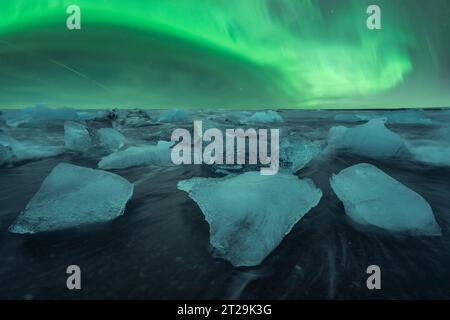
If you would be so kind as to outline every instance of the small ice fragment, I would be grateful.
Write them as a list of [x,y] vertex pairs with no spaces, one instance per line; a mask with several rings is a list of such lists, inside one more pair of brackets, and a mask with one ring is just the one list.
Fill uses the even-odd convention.
[[280,148],[280,161],[283,168],[287,168],[291,173],[294,173],[305,167],[310,161],[320,154],[322,149],[319,143],[314,142],[304,139],[298,139],[291,137],[282,140]]
[[266,110],[268,111],[263,111],[257,112],[252,115],[248,117],[244,120],[244,123],[256,123],[254,124],[260,123],[264,123],[268,124],[280,122],[283,122],[283,118],[276,112],[271,110]]
[[190,119],[189,115],[185,110],[179,109],[171,109],[162,113],[158,118],[158,122],[169,123],[175,123],[186,122],[190,121]]
[[110,128],[102,128],[98,130],[97,131],[98,137],[101,145],[112,151],[116,151],[120,149],[124,146],[126,142],[126,138],[118,131],[114,129]]
[[91,134],[86,126],[82,124],[75,122],[66,122],[64,125],[64,136],[66,148],[74,151],[85,152],[92,148],[93,144],[93,140]]
[[138,166],[156,165],[159,166],[172,166],[173,164],[171,158],[171,147],[175,142],[159,141],[157,145],[151,145],[135,147],[131,147],[125,150],[116,152],[105,157],[99,162],[98,167],[102,169],[123,169]]

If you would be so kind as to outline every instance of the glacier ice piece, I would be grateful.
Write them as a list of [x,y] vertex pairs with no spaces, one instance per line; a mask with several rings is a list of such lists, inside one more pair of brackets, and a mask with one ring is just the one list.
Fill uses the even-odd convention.
[[433,123],[431,119],[427,118],[423,110],[418,109],[416,110],[404,110],[392,111],[388,111],[384,114],[387,118],[387,124],[413,124],[430,125]]
[[66,122],[64,125],[64,136],[66,148],[70,150],[81,152],[85,152],[93,147],[93,139],[90,132],[86,126],[80,123],[74,122]]
[[8,164],[12,164],[23,161],[34,160],[56,156],[64,152],[64,148],[57,146],[48,145],[42,144],[36,144],[35,142],[29,141],[21,142],[10,136],[4,133],[0,132],[0,165]]
[[332,176],[330,183],[333,190],[337,196],[342,202],[345,208],[346,213],[352,220],[361,225],[376,227],[395,233],[403,233],[411,235],[419,235],[436,236],[441,235],[441,231],[440,227],[436,221],[430,206],[424,198],[417,193],[405,186],[376,167],[367,163],[362,163],[345,169],[338,174]]
[[2,165],[6,163],[12,163],[14,158],[14,153],[11,146],[10,145],[6,145],[0,144],[0,165]]
[[280,161],[283,168],[287,168],[291,173],[294,173],[305,167],[309,162],[320,154],[322,150],[322,148],[319,143],[310,141],[306,139],[301,139],[290,137],[283,139],[280,148]]
[[400,136],[387,128],[382,120],[378,119],[373,119],[367,123],[350,128],[339,126],[331,128],[328,135],[328,143],[331,148],[339,148],[348,149],[350,152],[371,158],[378,159],[384,159],[394,157],[401,157],[408,154],[408,148],[405,140]]
[[123,214],[127,203],[133,194],[133,185],[123,178],[113,173],[81,167],[65,163],[61,163],[53,169],[51,173],[46,177],[38,191],[8,230],[13,233],[23,234],[54,231],[89,224],[109,221]]
[[173,164],[171,158],[171,147],[175,142],[159,141],[157,145],[151,145],[135,147],[130,147],[125,150],[116,152],[105,157],[99,162],[98,167],[102,169],[123,169],[138,166],[156,165],[161,166],[172,166]]
[[162,113],[158,118],[158,122],[167,123],[187,122],[191,120],[190,119],[189,115],[185,110],[181,109],[171,109]]
[[244,169],[243,165],[238,164],[234,165],[230,164],[213,164],[212,167],[212,171],[219,174],[229,174],[238,172],[243,170]]
[[375,119],[382,119],[388,124],[403,124],[410,125],[408,124],[430,125],[433,123],[431,119],[428,118],[423,110],[399,110],[397,111],[373,112],[366,112],[357,114],[349,112],[344,113],[336,115],[334,118],[335,121],[346,122],[354,122],[367,121]]
[[101,145],[112,151],[116,151],[120,149],[124,146],[126,142],[126,138],[118,131],[114,129],[110,128],[102,128],[97,130],[97,134]]
[[113,124],[120,126],[136,128],[154,125],[148,113],[142,110],[138,109],[133,109],[125,111],[120,110],[116,112],[116,118]]
[[210,243],[221,255],[235,266],[254,266],[260,264],[281,242],[284,237],[304,215],[319,203],[322,193],[310,179],[300,180],[295,175],[281,173],[271,176],[263,176],[256,172],[248,172],[237,176],[232,175],[221,178],[194,178],[178,182],[178,188],[188,193],[190,197],[198,204],[210,226]]
[[83,121],[90,120],[101,120],[105,118],[107,113],[107,111],[102,110],[100,111],[77,111],[78,119],[79,120],[85,120]]
[[414,159],[432,166],[450,166],[450,146],[442,145],[430,142],[430,145],[427,145],[410,147],[410,151]]
[[247,118],[244,122],[245,123],[255,123],[255,124],[259,123],[268,124],[280,122],[283,122],[283,118],[276,112],[271,110],[266,110],[268,111],[263,111],[257,112]]
[[29,124],[33,125],[38,124],[43,122],[54,121],[74,121],[79,119],[76,109],[66,108],[49,108],[42,104],[36,105],[38,106],[23,109],[20,113],[15,115],[12,117],[7,119],[7,124],[12,127],[17,127]]
[[367,115],[358,114],[352,113],[344,113],[342,114],[338,114],[334,117],[334,121],[341,122],[351,122],[349,123],[356,122],[361,122],[369,120]]

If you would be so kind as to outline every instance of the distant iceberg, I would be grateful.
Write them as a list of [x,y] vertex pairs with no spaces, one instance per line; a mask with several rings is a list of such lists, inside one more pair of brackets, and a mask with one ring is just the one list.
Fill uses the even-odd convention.
[[423,125],[429,125],[433,124],[432,120],[428,118],[423,110],[394,110],[396,111],[372,112],[363,112],[357,113],[351,112],[347,112],[339,114],[334,117],[334,120],[340,122],[356,122],[367,121],[375,119],[382,119],[388,124],[401,124],[412,125],[416,124]]
[[124,213],[125,205],[133,195],[133,185],[123,178],[113,173],[81,167],[69,164],[63,163],[55,167],[45,179],[39,190],[20,214],[14,223],[9,229],[10,232],[19,234],[45,232],[65,229],[77,226],[108,221],[116,218]]
[[367,115],[351,113],[347,112],[347,113],[338,114],[334,117],[334,121],[341,122],[350,122],[348,123],[359,122],[367,121],[369,120],[369,116]]
[[173,164],[171,158],[171,147],[175,142],[159,141],[157,145],[150,145],[135,147],[130,147],[122,151],[119,151],[102,158],[98,165],[99,168],[104,169],[123,169],[138,166],[146,166],[150,165],[165,166],[172,166]]
[[256,124],[260,123],[263,124],[270,124],[274,123],[283,122],[283,119],[277,112],[270,110],[266,111],[263,111],[257,112],[253,114],[250,116],[245,116],[243,123]]
[[114,120],[113,126],[124,127],[138,128],[143,127],[150,126],[154,125],[149,115],[146,111],[138,109],[134,109],[130,110],[120,110],[112,114],[108,116],[113,119],[110,120]]
[[338,175],[333,175],[330,181],[332,188],[337,196],[342,202],[345,208],[346,214],[353,220],[361,225],[376,227],[394,233],[404,233],[412,235],[418,235],[437,236],[442,234],[441,230],[435,219],[431,207],[424,198],[374,166],[369,164],[362,163],[343,170]]
[[75,109],[67,108],[49,108],[42,104],[33,107],[22,109],[20,113],[16,114],[12,117],[7,117],[6,122],[8,126],[13,127],[18,127],[24,125],[33,125],[33,126],[41,124],[42,122],[57,121],[75,121],[79,119],[78,113]]
[[260,264],[280,243],[298,221],[309,211],[318,204],[322,196],[321,192],[310,179],[300,180],[295,175],[279,173],[273,176],[263,176],[256,172],[249,172],[236,176],[232,175],[222,178],[194,178],[178,182],[178,188],[188,193],[191,198],[198,204],[210,226],[210,243],[221,255],[235,266],[254,266]]
[[350,128],[339,126],[331,128],[328,135],[328,144],[330,149],[345,149],[353,153],[367,157],[377,159],[383,159],[408,155],[408,148],[406,142],[401,136],[386,128],[383,120],[377,119],[373,119],[367,123]]
[[413,124],[430,125],[433,123],[431,119],[427,118],[423,110],[418,109],[416,110],[409,110],[389,111],[384,113],[386,116],[388,124]]
[[190,121],[190,117],[188,113],[185,110],[181,109],[169,109],[171,110],[164,111],[158,118],[158,122],[169,123],[186,122]]

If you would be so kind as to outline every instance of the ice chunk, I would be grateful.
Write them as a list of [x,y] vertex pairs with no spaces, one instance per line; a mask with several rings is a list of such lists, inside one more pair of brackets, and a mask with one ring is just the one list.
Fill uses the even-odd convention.
[[78,118],[78,120],[101,120],[107,117],[107,112],[105,111],[79,111],[77,112]]
[[88,129],[85,125],[75,122],[66,122],[64,125],[64,136],[66,148],[74,151],[85,152],[92,148],[93,144],[93,139]]
[[343,148],[360,155],[376,159],[382,159],[394,157],[399,157],[408,153],[408,148],[405,141],[402,137],[388,129],[380,119],[374,119],[365,124],[360,125],[352,128],[348,128],[341,126],[331,128],[328,135],[328,143],[330,148]]
[[236,266],[254,266],[260,264],[280,243],[286,234],[290,232],[292,228],[308,211],[319,203],[322,193],[311,180],[299,180],[295,175],[279,173],[273,176],[263,176],[256,172],[249,172],[236,176],[232,175],[222,178],[195,178],[178,182],[178,188],[188,193],[191,198],[198,204],[210,226],[210,241],[212,246],[226,259]]
[[116,117],[114,124],[121,126],[138,128],[139,127],[143,127],[153,125],[150,117],[148,113],[142,110],[136,109],[131,110],[127,110],[126,112],[120,110],[115,113]]
[[165,166],[172,166],[173,164],[171,160],[171,147],[175,142],[159,141],[157,145],[152,145],[135,147],[131,147],[125,150],[114,153],[106,157],[102,158],[98,165],[100,169],[123,169],[138,166],[154,165]]
[[110,128],[102,128],[98,130],[97,131],[98,137],[101,145],[105,146],[108,149],[112,151],[116,151],[120,149],[124,146],[126,142],[126,138],[119,132],[117,130]]
[[333,175],[330,181],[332,189],[338,197],[343,203],[347,215],[356,222],[362,225],[372,226],[396,233],[406,233],[412,235],[428,235],[430,236],[441,235],[441,230],[435,219],[430,205],[418,194],[374,166],[369,164],[362,163],[343,170],[337,175]]
[[158,121],[159,122],[167,123],[186,122],[190,121],[190,118],[188,114],[185,110],[179,109],[172,109],[164,112],[159,116]]
[[4,145],[0,144],[0,165],[2,165],[6,163],[12,163],[14,158],[14,153],[11,146],[7,145]]
[[272,123],[283,122],[283,119],[277,112],[270,110],[266,111],[256,112],[245,120],[244,123],[265,123],[270,124]]
[[25,124],[37,124],[42,122],[55,121],[74,121],[79,119],[76,109],[66,108],[49,108],[44,105],[40,104],[38,106],[23,109],[19,114],[11,118],[7,119],[7,124],[12,127],[18,127]]
[[434,166],[450,166],[450,146],[441,145],[430,142],[430,145],[416,146],[410,148],[412,154],[415,160]]
[[334,121],[349,122],[353,122],[366,121],[376,119],[383,119],[388,124],[413,124],[430,125],[432,124],[432,120],[426,117],[424,110],[399,110],[397,111],[375,112],[369,112],[357,114],[346,112],[348,113],[339,114],[334,117]]
[[219,174],[230,174],[234,172],[242,171],[244,167],[242,165],[238,164],[234,165],[230,164],[213,164],[212,167],[212,171]]
[[367,121],[369,116],[357,114],[351,113],[345,113],[343,114],[339,114],[334,117],[334,120],[338,122],[358,122]]
[[0,132],[0,165],[8,164],[12,164],[23,161],[31,160],[35,160],[44,158],[56,156],[64,152],[64,149],[61,147],[42,144],[37,144],[34,142],[21,142],[8,135],[4,133]]
[[398,111],[389,111],[384,114],[387,116],[387,124],[415,124],[430,125],[432,124],[432,120],[426,117],[424,110],[400,110]]
[[441,140],[449,146],[450,146],[450,127],[444,127],[437,130],[439,139]]
[[304,167],[313,159],[320,154],[322,149],[319,143],[314,142],[304,139],[296,139],[293,137],[288,137],[287,139],[283,139],[280,148],[280,162],[282,167],[288,169],[291,173],[295,173]]
[[55,167],[46,178],[38,191],[8,230],[14,233],[25,234],[59,230],[87,224],[109,221],[123,214],[126,204],[133,194],[133,185],[123,178],[113,173],[81,167],[69,164],[63,163]]

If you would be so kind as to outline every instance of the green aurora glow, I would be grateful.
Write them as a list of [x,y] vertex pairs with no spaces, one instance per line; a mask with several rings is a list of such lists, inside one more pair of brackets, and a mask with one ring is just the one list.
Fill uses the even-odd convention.
[[[3,0],[0,4],[0,107],[23,107],[42,102],[54,107],[65,106],[80,108],[136,107],[145,108],[195,107],[258,108],[356,108],[435,107],[450,106],[450,0],[386,0],[382,1],[356,0],[159,0]],[[66,7],[72,4],[80,5],[82,12],[82,31],[66,30]],[[366,9],[369,4],[378,4],[382,10],[382,30],[371,31],[366,28]]]

